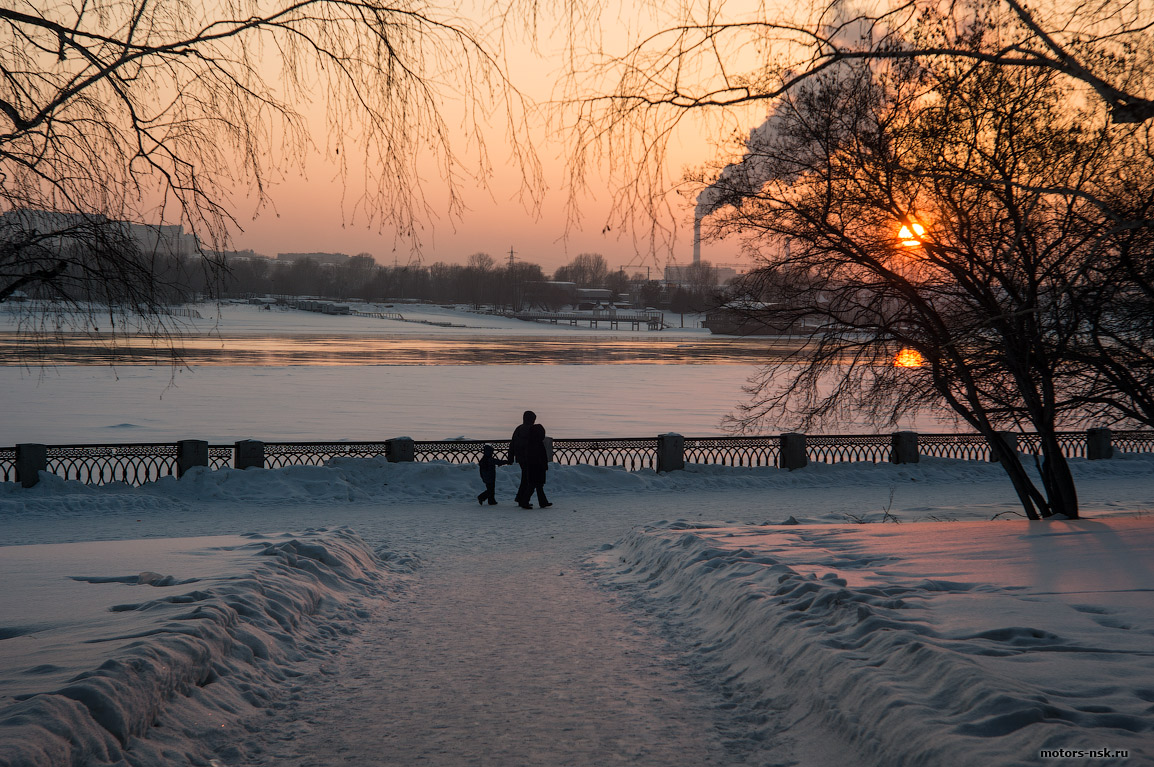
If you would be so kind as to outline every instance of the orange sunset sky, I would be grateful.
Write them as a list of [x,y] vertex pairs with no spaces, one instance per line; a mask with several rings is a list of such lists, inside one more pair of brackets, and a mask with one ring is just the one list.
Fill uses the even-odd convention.
[[[590,169],[588,191],[581,199],[579,224],[567,227],[566,118],[548,110],[565,68],[565,41],[561,21],[542,9],[534,44],[521,29],[506,30],[504,46],[498,43],[495,25],[487,25],[492,45],[505,53],[510,81],[546,112],[532,120],[534,143],[544,171],[545,189],[540,213],[535,216],[518,200],[519,174],[511,166],[501,115],[495,115],[485,143],[495,170],[488,189],[464,178],[458,186],[468,210],[457,220],[446,215],[446,185],[437,166],[430,162],[420,182],[433,215],[421,234],[420,263],[462,263],[473,253],[484,252],[503,262],[512,247],[518,259],[539,263],[548,273],[585,251],[603,254],[611,268],[625,267],[630,273],[650,267],[654,277],[667,262],[687,263],[692,257],[692,194],[670,194],[676,213],[667,223],[674,230],[675,244],[651,249],[646,231],[604,230],[611,211],[610,179],[604,168]],[[243,230],[235,234],[233,247],[275,257],[278,252],[318,252],[370,253],[381,265],[406,264],[415,259],[408,242],[396,238],[394,229],[369,223],[357,206],[357,180],[343,187],[325,150],[323,126],[314,132],[315,151],[309,155],[305,174],[282,178],[271,190],[272,206],[261,210],[244,194],[233,196],[234,213]],[[736,126],[747,131],[765,114],[762,107],[727,123],[694,119],[686,122],[670,146],[672,156],[665,169],[671,182],[680,178],[684,169],[716,160]],[[626,10],[602,7],[599,29],[581,39],[586,48],[597,46],[596,34],[604,35],[600,45],[607,52],[623,51],[628,41],[663,21],[628,4]],[[716,264],[740,264],[737,243],[705,243],[701,257]],[[444,105],[451,125],[456,104],[448,99]],[[363,158],[348,158],[351,167],[364,162]],[[462,149],[460,159],[467,165],[471,156]],[[546,113],[552,116],[553,126],[546,126]]]

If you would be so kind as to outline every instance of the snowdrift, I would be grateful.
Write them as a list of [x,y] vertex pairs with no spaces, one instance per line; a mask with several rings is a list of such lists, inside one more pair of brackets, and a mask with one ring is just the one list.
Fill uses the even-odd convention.
[[1146,555],[1154,541],[1154,520],[933,523],[897,525],[726,527],[677,522],[635,531],[595,558],[602,576],[698,648],[705,677],[717,680],[757,722],[766,741],[786,737],[799,721],[814,717],[859,753],[863,762],[887,766],[1035,764],[1046,749],[1073,752],[1100,749],[1094,765],[1137,764],[1154,755],[1154,659],[1149,651],[1154,627],[1154,576]]
[[[118,483],[100,486],[87,485],[42,472],[39,483],[28,490],[13,482],[0,483],[0,514],[45,513],[60,516],[167,508],[187,510],[208,502],[275,504],[296,503],[322,504],[435,502],[473,499],[482,488],[475,463],[451,464],[444,461],[390,463],[384,458],[337,458],[321,466],[294,466],[271,469],[194,468],[181,478],[165,477],[137,488]],[[785,490],[839,486],[917,487],[916,483],[944,482],[1001,483],[1009,487],[1005,472],[995,463],[924,457],[918,465],[863,462],[815,463],[794,471],[770,467],[752,468],[688,463],[685,470],[659,474],[649,469],[630,471],[621,466],[550,465],[547,485],[551,493],[566,497],[610,494],[759,490]],[[1124,454],[1107,461],[1069,460],[1077,480],[1107,480],[1111,482],[1147,482],[1154,473],[1154,454]],[[497,470],[497,496],[511,498],[519,485],[520,468],[504,465]]]
[[[74,583],[72,601],[56,596],[63,610],[29,605],[22,609],[36,620],[29,626],[8,625],[14,616],[4,616],[5,678],[0,679],[0,765],[16,767],[206,763],[208,754],[228,754],[240,730],[261,709],[279,706],[284,696],[304,694],[293,682],[308,667],[339,651],[342,637],[355,631],[357,622],[366,618],[372,601],[382,598],[406,566],[397,560],[390,566],[351,531],[341,529],[240,542],[209,538],[5,548],[5,565],[19,567],[22,554],[40,556],[36,549],[52,549],[53,584]],[[124,575],[150,549],[196,575],[186,578],[150,571]],[[61,575],[59,569],[74,564],[91,567],[94,561],[119,570],[99,575]],[[108,603],[109,589],[115,589],[133,601]],[[88,590],[95,584],[100,601],[93,605]],[[68,561],[69,546],[75,547],[75,560]],[[52,683],[63,675],[67,677],[61,687]],[[84,663],[97,664],[73,674]]]

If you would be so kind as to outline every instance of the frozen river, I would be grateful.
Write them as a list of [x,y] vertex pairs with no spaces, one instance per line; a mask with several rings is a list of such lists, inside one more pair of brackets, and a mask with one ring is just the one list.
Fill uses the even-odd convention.
[[[743,389],[761,361],[780,349],[773,340],[712,337],[706,331],[673,329],[660,333],[593,332],[455,312],[424,310],[431,321],[454,325],[369,322],[361,318],[261,311],[239,306],[212,319],[216,329],[188,337],[184,368],[161,364],[96,364],[100,357],[86,344],[70,344],[73,354],[61,353],[47,366],[0,365],[0,385],[7,394],[0,405],[0,445],[33,442],[52,444],[155,442],[200,438],[218,444],[249,438],[267,441],[375,441],[393,437],[506,439],[525,409],[533,409],[552,436],[574,438],[649,436],[672,431],[693,437],[723,434],[722,419],[747,397]],[[137,340],[129,360],[156,362],[149,343]],[[954,431],[930,420],[901,426],[922,431]],[[838,431],[869,432],[876,429],[858,424]]]

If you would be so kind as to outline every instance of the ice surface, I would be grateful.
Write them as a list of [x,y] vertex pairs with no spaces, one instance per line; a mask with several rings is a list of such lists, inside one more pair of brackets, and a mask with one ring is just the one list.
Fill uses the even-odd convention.
[[[332,339],[318,338],[315,333],[341,334],[348,346],[392,336],[419,346],[426,342],[467,348],[486,339],[520,342],[530,354],[542,344],[581,345],[585,341],[654,344],[708,339],[708,331],[675,329],[659,332],[602,331],[529,323],[433,306],[403,307],[403,312],[435,321],[446,318],[472,327],[461,329],[296,311],[265,312],[249,306],[224,305],[218,319],[207,305],[199,308],[206,318],[193,328],[238,336],[273,335],[295,348],[304,364],[173,367],[62,365],[45,369],[0,366],[0,386],[11,395],[0,403],[0,446],[19,443],[72,444],[202,439],[221,444],[249,438],[267,441],[376,441],[404,435],[428,441],[463,436],[475,439],[507,439],[526,408],[535,410],[553,437],[643,437],[673,431],[692,437],[722,434],[721,419],[746,398],[742,390],[757,369],[753,364],[535,364],[399,365],[386,354],[361,364],[323,365],[323,350]],[[928,415],[908,418],[896,428],[935,432],[959,430]],[[14,328],[13,315],[0,304],[0,331]],[[840,430],[855,433],[877,431],[860,423]],[[728,341],[714,339],[721,357]],[[227,337],[210,342],[227,349]]]

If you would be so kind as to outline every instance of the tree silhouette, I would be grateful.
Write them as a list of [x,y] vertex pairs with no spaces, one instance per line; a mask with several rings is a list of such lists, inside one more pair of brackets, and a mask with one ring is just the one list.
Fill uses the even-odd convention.
[[[306,154],[318,146],[334,159],[345,182],[364,173],[363,187],[349,190],[351,213],[419,248],[421,227],[431,218],[417,168],[433,159],[449,192],[448,216],[461,214],[460,184],[484,181],[492,168],[480,126],[498,112],[508,123],[510,163],[521,170],[529,189],[538,189],[539,171],[525,132],[519,96],[504,77],[497,57],[450,7],[441,11],[414,0],[244,0],[226,5],[189,0],[89,0],[46,5],[20,0],[0,6],[0,212],[45,211],[34,223],[10,219],[0,230],[0,299],[16,290],[70,302],[84,315],[83,294],[73,283],[110,281],[138,299],[127,309],[163,321],[162,297],[150,288],[160,273],[153,269],[153,254],[90,248],[101,256],[67,262],[52,256],[62,241],[84,248],[108,240],[108,221],[181,226],[200,241],[195,263],[212,273],[224,266],[214,252],[225,247],[238,223],[234,195],[249,199],[255,213],[271,207],[270,187],[281,177],[301,172]],[[462,98],[463,122],[447,122],[445,103]],[[323,111],[323,125],[310,125],[309,107]]]

